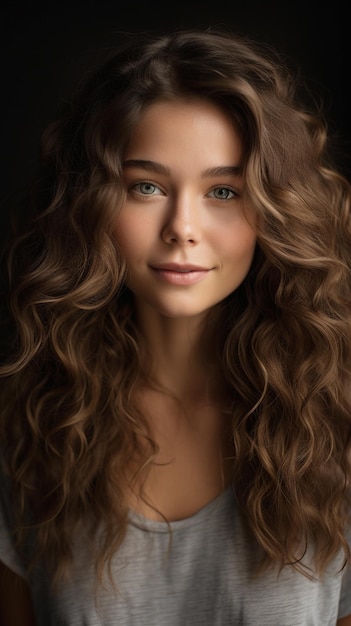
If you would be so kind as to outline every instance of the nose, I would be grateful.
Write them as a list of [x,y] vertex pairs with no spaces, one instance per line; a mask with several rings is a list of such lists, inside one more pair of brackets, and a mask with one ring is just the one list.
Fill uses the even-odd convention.
[[162,238],[167,244],[190,245],[196,245],[201,239],[201,230],[198,207],[195,200],[188,197],[179,197],[173,199],[165,220],[162,231]]

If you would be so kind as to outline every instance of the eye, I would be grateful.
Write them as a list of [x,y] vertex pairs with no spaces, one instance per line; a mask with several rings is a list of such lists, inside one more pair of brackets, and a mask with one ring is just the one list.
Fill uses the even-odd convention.
[[218,200],[224,200],[224,201],[239,197],[239,192],[233,189],[226,187],[216,187],[210,191],[208,195]]
[[131,186],[130,189],[141,195],[163,195],[163,193],[160,188],[153,184],[149,182],[145,181],[141,181],[141,182],[136,183]]

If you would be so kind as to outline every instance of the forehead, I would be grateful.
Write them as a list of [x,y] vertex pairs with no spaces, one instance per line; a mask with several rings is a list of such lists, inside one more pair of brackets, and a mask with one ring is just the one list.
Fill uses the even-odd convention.
[[208,161],[207,168],[216,165],[238,165],[241,159],[242,149],[242,142],[233,122],[228,115],[220,106],[206,100],[192,98],[172,101],[157,101],[147,106],[134,128],[126,148],[125,159],[145,158],[166,161],[180,158],[188,163],[193,159],[204,162]]

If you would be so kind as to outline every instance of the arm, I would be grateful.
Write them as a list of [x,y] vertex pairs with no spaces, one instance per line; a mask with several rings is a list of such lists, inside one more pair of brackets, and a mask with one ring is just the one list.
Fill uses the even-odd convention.
[[36,626],[34,612],[28,585],[25,580],[14,573],[0,561],[0,623],[9,626]]
[[351,626],[351,615],[338,619],[336,626]]

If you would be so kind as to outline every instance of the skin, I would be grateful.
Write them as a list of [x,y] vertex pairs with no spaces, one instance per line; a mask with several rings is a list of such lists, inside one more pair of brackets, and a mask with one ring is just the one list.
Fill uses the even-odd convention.
[[[249,210],[243,198],[243,179],[241,173],[242,146],[240,138],[225,114],[213,104],[201,101],[158,102],[149,107],[137,125],[125,153],[124,172],[128,195],[118,219],[116,234],[129,268],[128,286],[134,292],[141,325],[146,318],[148,327],[158,328],[167,323],[172,332],[180,319],[184,327],[199,328],[199,321],[205,317],[209,310],[239,286],[249,270],[256,242],[256,234],[247,217]],[[153,272],[152,268],[167,263],[191,263],[201,266],[207,271],[205,277],[194,284],[171,284]]]
[[36,624],[29,587],[25,580],[13,572],[0,561],[0,624],[7,626],[36,626]]

